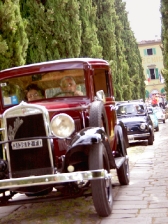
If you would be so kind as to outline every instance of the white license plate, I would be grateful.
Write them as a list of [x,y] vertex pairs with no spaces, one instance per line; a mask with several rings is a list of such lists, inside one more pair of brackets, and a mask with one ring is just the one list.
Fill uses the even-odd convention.
[[38,148],[43,146],[42,139],[35,139],[37,140],[32,140],[22,141],[12,142],[12,149],[15,150],[19,149],[34,148]]

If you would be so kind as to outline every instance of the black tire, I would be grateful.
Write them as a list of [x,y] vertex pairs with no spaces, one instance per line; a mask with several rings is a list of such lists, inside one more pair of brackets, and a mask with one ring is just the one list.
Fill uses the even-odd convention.
[[[112,189],[111,178],[109,178],[107,179],[91,180],[91,186],[93,202],[96,210],[99,216],[106,217],[110,215],[112,210],[113,200],[112,193]],[[89,168],[90,170],[103,169],[108,170],[106,171],[110,172],[110,167],[106,150],[103,144],[101,143],[97,144],[95,144],[91,146],[89,153]]]
[[121,168],[117,169],[117,173],[118,179],[121,185],[128,185],[130,180],[130,176],[129,165],[129,160],[127,157],[124,162],[120,167]]
[[163,120],[163,123],[165,123],[165,120]]
[[108,137],[109,135],[109,130],[107,117],[106,112],[104,106],[104,104],[100,101],[96,101],[92,103],[90,108],[89,119],[89,126],[92,127],[102,127],[106,133]]
[[154,138],[152,133],[150,133],[150,135],[148,139],[148,145],[153,145]]
[[159,130],[159,125],[158,125],[155,130],[156,130],[157,133]]

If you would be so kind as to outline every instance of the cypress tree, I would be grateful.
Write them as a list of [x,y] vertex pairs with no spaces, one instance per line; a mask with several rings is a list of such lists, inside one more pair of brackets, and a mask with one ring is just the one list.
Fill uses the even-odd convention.
[[160,9],[161,13],[162,29],[161,37],[162,41],[162,45],[163,61],[164,69],[162,69],[162,75],[164,76],[165,82],[165,89],[167,97],[168,99],[168,0],[161,0],[161,5]]
[[27,33],[26,35],[25,29],[26,25],[26,21],[21,18],[20,11],[19,0],[7,0],[3,2],[1,0],[0,5],[0,70],[16,66],[23,65],[25,64],[26,52],[28,44]]
[[99,44],[99,42],[97,36],[96,17],[96,7],[94,6],[92,6],[92,0],[79,0],[80,6],[80,11],[81,29],[82,33],[81,34],[81,50],[80,57],[85,57],[102,58],[102,48]]
[[115,29],[115,33],[117,41],[116,48],[116,54],[117,68],[116,84],[116,88],[118,91],[117,99],[120,100],[126,100],[131,98],[130,83],[129,77],[128,74],[128,65],[126,60],[124,43],[123,36],[125,19],[124,16],[125,12],[125,8],[123,2],[122,4],[122,0],[119,0],[115,1],[115,9],[117,17],[116,16]]
[[116,46],[115,27],[115,23],[116,15],[114,7],[114,0],[91,0],[93,1],[93,5],[97,7],[96,18],[96,26],[98,30],[97,33],[98,38],[99,42],[102,47],[103,51],[102,50],[102,55],[105,60],[113,60],[116,53]]
[[121,1],[122,0],[117,0],[116,3],[116,8],[117,14],[119,17],[119,19],[122,24],[121,37],[123,41],[124,45],[124,53],[128,68],[127,72],[125,73],[124,80],[125,85],[130,88],[125,89],[124,96],[126,96],[125,99],[134,99],[145,98],[145,82],[144,84],[145,79],[143,73],[142,61],[139,50],[133,31],[131,30],[125,6],[126,3]]
[[27,31],[29,38],[29,45],[27,59],[27,63],[31,63],[51,60],[63,58],[78,57],[80,53],[81,41],[81,23],[79,19],[79,4],[77,0],[54,0],[46,1],[45,4],[38,1],[31,0],[25,1],[22,0],[21,8],[25,9],[23,14],[28,20],[28,26]]

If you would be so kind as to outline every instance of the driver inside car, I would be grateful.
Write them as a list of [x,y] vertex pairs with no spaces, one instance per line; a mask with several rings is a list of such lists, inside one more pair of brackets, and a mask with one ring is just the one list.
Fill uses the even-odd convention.
[[67,96],[73,96],[71,95],[78,96],[83,96],[83,93],[81,91],[77,90],[77,88],[75,80],[74,81],[73,77],[69,76],[66,76],[62,78],[60,83],[60,87],[63,93]]

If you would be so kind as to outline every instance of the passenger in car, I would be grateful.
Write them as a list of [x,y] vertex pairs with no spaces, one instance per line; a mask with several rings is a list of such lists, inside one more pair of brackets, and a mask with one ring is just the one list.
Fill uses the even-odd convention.
[[77,90],[76,82],[75,81],[73,77],[69,76],[66,76],[62,78],[60,83],[60,87],[63,93],[67,96],[67,95],[71,95],[72,96],[72,94],[71,94],[72,92],[74,96],[83,96],[83,93],[81,91]]
[[27,86],[26,91],[26,98],[28,101],[32,101],[37,100],[44,98],[44,91],[41,89],[35,84],[31,84]]

